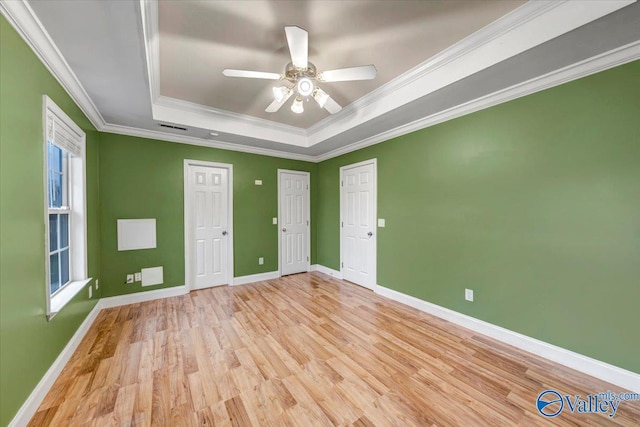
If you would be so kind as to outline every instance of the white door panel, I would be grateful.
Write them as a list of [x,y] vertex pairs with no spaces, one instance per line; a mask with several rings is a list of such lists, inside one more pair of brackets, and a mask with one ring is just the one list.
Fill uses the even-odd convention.
[[190,241],[192,245],[194,256],[192,261],[193,267],[192,288],[197,289],[221,285],[229,283],[230,273],[228,267],[228,248],[230,236],[229,229],[229,188],[228,169],[202,166],[190,165],[188,173],[190,206],[192,207],[191,220]]
[[376,265],[376,238],[375,234],[376,208],[376,165],[374,161],[348,166],[341,168],[341,270],[343,278],[363,286],[373,289],[376,283],[375,273]]
[[279,171],[280,239],[280,266],[282,275],[304,272],[309,271],[309,240],[310,236],[309,229],[309,174],[283,171]]

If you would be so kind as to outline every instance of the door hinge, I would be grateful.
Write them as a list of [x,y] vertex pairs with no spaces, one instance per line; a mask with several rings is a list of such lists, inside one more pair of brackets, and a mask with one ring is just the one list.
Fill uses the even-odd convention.
[[307,219],[306,224],[308,226],[309,226],[309,222]]
[[341,181],[341,185],[343,188],[344,184],[344,181]]
[[307,184],[306,189],[309,190],[309,185],[308,186]]
[[309,257],[307,255],[307,261],[309,261]]
[[344,227],[344,223],[342,221],[341,223],[341,227]]
[[341,263],[341,267],[344,267],[344,263],[342,261]]

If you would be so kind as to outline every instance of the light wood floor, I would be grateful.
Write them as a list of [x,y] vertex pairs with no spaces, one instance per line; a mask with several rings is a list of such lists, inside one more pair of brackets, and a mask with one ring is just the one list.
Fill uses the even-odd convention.
[[[103,310],[29,424],[35,426],[132,426],[293,425],[416,426],[442,425],[477,426],[550,425],[535,409],[536,396],[549,387],[564,393],[585,395],[619,388],[549,362],[389,300],[357,286],[313,272],[249,285],[202,290],[183,296]],[[624,402],[613,419],[594,414],[574,415],[565,411],[552,422],[557,425],[585,425],[613,423],[624,425],[638,425],[640,418],[639,402]]]

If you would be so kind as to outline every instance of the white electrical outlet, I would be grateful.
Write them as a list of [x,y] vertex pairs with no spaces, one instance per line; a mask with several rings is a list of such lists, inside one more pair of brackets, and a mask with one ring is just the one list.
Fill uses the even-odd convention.
[[262,184],[262,180],[255,180],[255,185],[257,186],[261,186]]
[[135,282],[139,282],[143,279],[142,278],[141,272],[137,272],[136,274],[135,272]]
[[95,289],[98,290],[99,288],[99,281],[100,280],[96,279],[95,284]]
[[131,284],[134,283],[134,275],[132,274],[127,274],[126,282],[127,284]]
[[279,224],[278,223],[278,221],[276,217],[272,218],[272,223],[275,225]]
[[470,289],[465,289],[465,300],[473,302],[474,300],[474,291]]
[[263,257],[259,257],[258,262],[259,265],[263,265],[264,263],[264,259]]

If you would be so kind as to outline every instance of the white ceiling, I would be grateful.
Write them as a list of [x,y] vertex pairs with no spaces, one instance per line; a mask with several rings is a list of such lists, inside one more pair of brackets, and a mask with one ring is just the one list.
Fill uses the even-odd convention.
[[[336,155],[625,62],[640,58],[640,4],[632,0],[528,2],[517,8],[518,2],[439,1],[409,2],[396,1],[314,2],[164,2],[128,0],[114,1],[32,0],[0,2],[0,10],[24,37],[99,130],[193,144],[317,161]],[[271,82],[222,78],[221,68],[252,68],[274,71],[288,62],[283,25],[300,25],[310,32],[310,60],[320,67],[330,68],[375,63],[379,71],[379,80],[327,85],[327,91],[345,106],[340,113],[328,117],[309,107],[301,117],[283,112],[273,117],[263,115]],[[184,126],[187,131],[160,129],[162,121]]]

